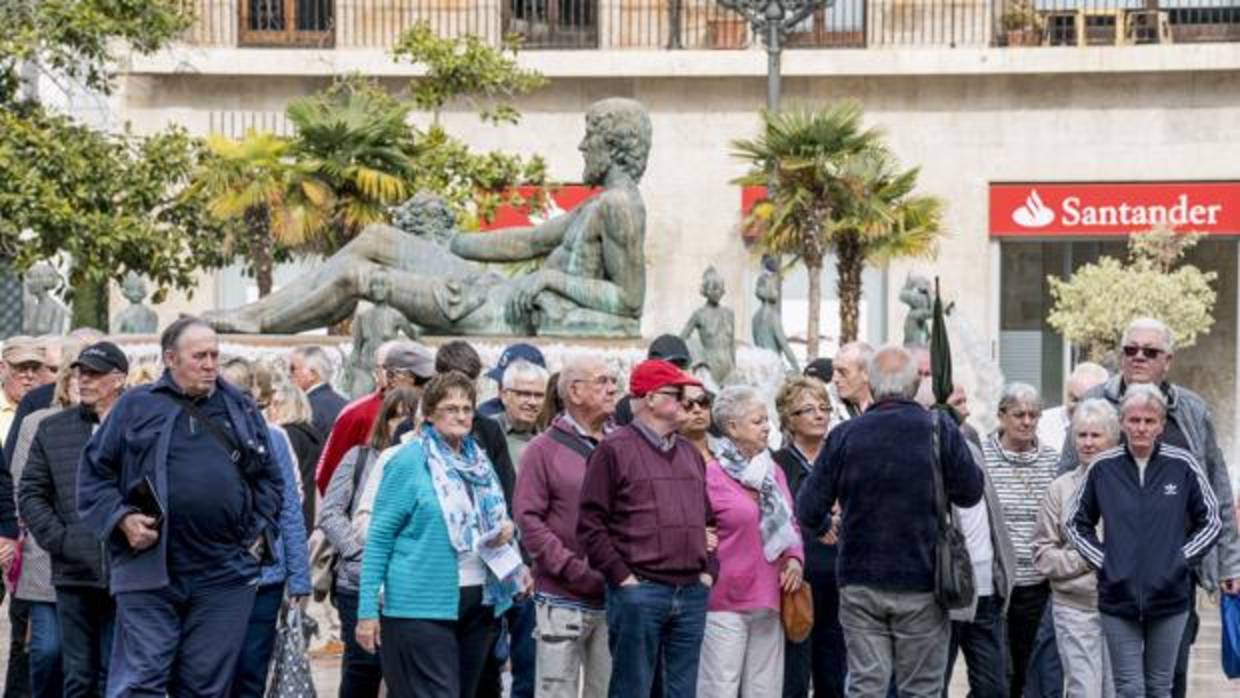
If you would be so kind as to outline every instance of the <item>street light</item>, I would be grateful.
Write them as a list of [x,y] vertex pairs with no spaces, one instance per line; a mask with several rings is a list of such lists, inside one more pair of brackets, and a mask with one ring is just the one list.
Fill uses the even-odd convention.
[[765,44],[768,56],[768,74],[767,107],[771,112],[779,109],[781,82],[781,56],[788,33],[816,11],[830,7],[835,0],[719,0],[719,4],[742,15],[749,22]]

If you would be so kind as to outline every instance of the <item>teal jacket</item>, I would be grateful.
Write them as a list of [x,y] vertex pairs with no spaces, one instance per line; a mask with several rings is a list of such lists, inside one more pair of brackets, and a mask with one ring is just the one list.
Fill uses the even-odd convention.
[[[421,444],[415,440],[408,443],[385,465],[374,504],[363,556],[359,595],[358,619],[377,619],[380,615],[379,593],[383,591],[383,615],[387,617],[441,620],[457,620],[459,605],[458,555],[451,543]],[[507,610],[510,602],[494,609],[497,617]]]

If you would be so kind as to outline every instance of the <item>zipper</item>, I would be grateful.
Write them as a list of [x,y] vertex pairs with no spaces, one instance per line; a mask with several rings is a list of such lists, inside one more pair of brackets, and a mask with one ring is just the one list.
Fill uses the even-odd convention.
[[[1145,488],[1139,467],[1133,462],[1133,468],[1136,475],[1136,479],[1138,486],[1138,510],[1139,520],[1145,521]],[[1138,580],[1138,620],[1144,623],[1145,599],[1145,570],[1141,568]],[[1147,471],[1150,466],[1147,464]]]

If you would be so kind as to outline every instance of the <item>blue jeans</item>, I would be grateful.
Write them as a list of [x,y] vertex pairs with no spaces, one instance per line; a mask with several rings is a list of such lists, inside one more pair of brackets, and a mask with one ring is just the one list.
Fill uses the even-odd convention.
[[379,654],[367,652],[357,642],[355,634],[359,600],[359,593],[336,590],[333,596],[333,602],[339,614],[342,638],[345,648],[339,694],[339,698],[378,698],[383,676]]
[[1187,611],[1178,614],[1139,621],[1102,614],[1101,620],[1112,664],[1116,698],[1144,698],[1148,696],[1170,696],[1173,688],[1174,671],[1188,616]]
[[33,602],[30,605],[30,621],[31,634],[28,648],[32,695],[33,698],[60,698],[63,691],[63,679],[61,657],[61,636],[60,625],[55,603]]
[[676,586],[655,582],[643,581],[636,585],[625,587],[609,585],[607,592],[607,617],[610,649],[613,664],[608,698],[649,698],[656,667],[661,661],[662,698],[696,698],[696,686],[700,655],[704,632],[709,589],[700,583]]
[[[1007,657],[1005,620],[1002,610],[1002,599],[990,595],[979,597],[973,622],[953,622],[949,650],[946,677],[951,677],[958,650],[962,650],[965,658],[968,678],[969,694],[972,698],[1006,698],[1008,690]],[[944,698],[948,695],[946,681],[943,692]]]
[[280,611],[284,594],[284,583],[278,583],[259,587],[248,621],[246,633],[238,661],[230,695],[234,698],[262,698],[265,693],[270,661],[274,647]]
[[515,602],[506,615],[509,634],[511,670],[512,675],[511,698],[535,698],[537,644],[535,639],[536,619],[535,604],[531,596]]

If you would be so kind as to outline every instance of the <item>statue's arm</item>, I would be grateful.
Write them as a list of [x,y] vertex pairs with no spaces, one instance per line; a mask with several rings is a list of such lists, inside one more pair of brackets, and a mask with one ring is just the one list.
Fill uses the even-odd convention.
[[462,258],[482,262],[507,262],[527,260],[548,255],[561,243],[570,221],[577,215],[577,209],[549,220],[538,226],[523,228],[513,228],[487,233],[458,234],[451,241],[451,251]]
[[774,328],[774,331],[776,344],[787,359],[794,372],[799,373],[800,371],[799,363],[795,355],[783,329],[782,322],[777,322]]
[[571,276],[557,270],[541,270],[546,288],[556,292],[585,307],[612,314],[637,318],[641,315],[645,293],[644,235],[642,224],[629,205],[610,203],[605,194],[600,197],[599,208],[595,213],[598,217],[592,224],[604,226],[602,237],[606,279],[596,279]]
[[699,325],[699,313],[695,310],[680,333],[680,337],[683,339],[688,340]]

